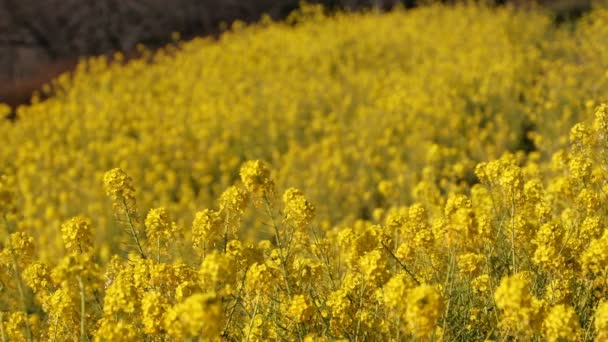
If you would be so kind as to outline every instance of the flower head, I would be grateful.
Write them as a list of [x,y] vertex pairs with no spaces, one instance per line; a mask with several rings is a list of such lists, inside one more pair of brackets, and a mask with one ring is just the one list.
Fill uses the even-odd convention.
[[88,250],[92,247],[92,236],[90,220],[82,216],[77,216],[63,223],[61,227],[61,231],[64,244],[65,247],[68,252],[84,252]]
[[259,160],[252,160],[244,163],[241,168],[240,173],[241,179],[246,189],[254,194],[264,194],[271,193],[274,187],[274,183],[270,177],[270,170],[266,164]]

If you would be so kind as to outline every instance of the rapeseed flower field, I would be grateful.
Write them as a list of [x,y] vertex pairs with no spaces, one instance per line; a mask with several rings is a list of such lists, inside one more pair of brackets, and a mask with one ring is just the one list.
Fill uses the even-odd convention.
[[179,42],[155,53],[143,50],[141,59],[95,58],[83,61],[73,75],[61,76],[45,89],[52,96],[18,108],[16,121],[0,121],[0,212],[2,219],[0,262],[0,337],[2,341],[334,341],[480,341],[491,340],[608,341],[608,44],[608,9],[599,6],[574,23],[558,26],[543,10],[521,10],[470,3],[450,6],[432,5],[406,11],[326,14],[319,6],[305,5],[282,23],[266,19],[249,26],[238,24],[219,37]]

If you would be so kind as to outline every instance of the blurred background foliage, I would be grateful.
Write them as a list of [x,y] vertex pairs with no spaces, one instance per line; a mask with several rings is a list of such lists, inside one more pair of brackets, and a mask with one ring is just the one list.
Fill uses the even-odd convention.
[[[137,55],[137,46],[141,44],[149,49],[155,49],[170,43],[174,32],[179,32],[182,38],[187,39],[203,35],[217,35],[236,21],[251,22],[259,20],[265,14],[276,20],[284,18],[299,6],[299,0],[258,0],[254,1],[234,0],[62,0],[0,0],[0,101],[13,106],[29,102],[32,93],[63,72],[73,69],[81,57],[107,54],[122,51],[127,57]],[[540,5],[552,11],[558,21],[579,16],[591,7],[592,0],[485,0],[492,4],[525,7]],[[311,0],[310,3],[321,3],[330,10],[357,10],[372,8],[383,11],[398,5],[410,8],[431,2],[452,2],[456,0]]]

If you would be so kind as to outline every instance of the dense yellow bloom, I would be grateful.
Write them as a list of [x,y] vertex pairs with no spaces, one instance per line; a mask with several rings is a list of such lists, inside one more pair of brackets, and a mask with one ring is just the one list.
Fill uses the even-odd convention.
[[536,332],[540,317],[540,303],[530,292],[530,282],[526,273],[519,273],[512,276],[504,277],[495,291],[494,298],[497,306],[501,311],[501,316],[500,327],[510,334],[529,336]]
[[582,333],[579,322],[579,318],[573,307],[563,305],[557,305],[550,309],[544,321],[543,326],[545,336],[548,341],[579,341]]
[[287,315],[299,323],[305,322],[311,319],[311,317],[314,313],[315,309],[310,303],[308,297],[301,295],[295,295],[292,299],[287,310]]
[[594,326],[598,341],[608,341],[608,302],[602,301],[597,308],[594,315]]
[[61,232],[65,247],[68,252],[78,252],[83,253],[92,247],[92,238],[91,223],[86,217],[78,216],[66,221],[61,227]]
[[608,91],[608,48],[596,42],[608,41],[608,10],[600,4],[571,25],[553,25],[551,16],[539,9],[526,9],[469,2],[385,11],[326,14],[320,5],[304,5],[283,22],[236,23],[218,37],[176,43],[125,63],[122,56],[91,58],[52,82],[50,98],[17,108],[15,121],[1,121],[0,176],[0,341],[79,340],[111,341],[224,340],[234,341],[569,340],[608,340],[608,230],[608,105],[602,104]]
[[2,103],[0,103],[0,117],[4,118],[11,112],[11,108],[8,104]]
[[85,253],[73,252],[60,259],[56,267],[51,272],[51,276],[55,283],[59,284],[74,283],[78,283],[78,279],[86,280],[90,286],[95,286],[97,281],[100,276],[99,266],[95,263],[94,256],[90,253]]
[[28,259],[33,256],[35,250],[33,237],[29,234],[25,232],[15,232],[10,235],[10,240],[11,254],[20,259]]
[[332,329],[340,335],[342,335],[342,330],[348,329],[353,320],[354,304],[349,298],[349,293],[343,289],[341,289],[330,293],[326,303],[331,312],[331,323]]
[[0,175],[0,214],[5,215],[8,213],[13,213],[16,209],[15,204],[15,195],[13,190],[9,182],[9,178],[5,175]]
[[313,204],[306,199],[300,190],[293,188],[289,188],[283,193],[284,212],[286,219],[292,221],[296,227],[303,227],[311,223],[314,218],[315,208]]
[[235,286],[236,280],[236,268],[235,261],[228,255],[214,251],[206,256],[202,262],[199,272],[199,277],[201,282],[210,289],[214,291],[226,287],[229,292],[231,287]]
[[491,290],[491,279],[489,275],[487,274],[483,274],[471,280],[471,286],[474,291],[478,293],[485,293]]
[[6,322],[3,322],[3,329],[2,336],[8,340],[12,341],[16,341],[23,342],[28,341],[28,336],[25,329],[26,325],[26,320],[29,320],[30,327],[34,320],[34,316],[26,317],[26,315],[21,312],[9,312],[7,315]]
[[602,104],[595,109],[595,115],[593,123],[593,128],[598,135],[599,140],[605,142],[606,137],[608,137],[608,104]]
[[462,274],[475,276],[481,272],[484,266],[485,260],[485,256],[483,255],[472,253],[466,253],[468,254],[463,254],[459,256],[458,263],[459,269]]
[[414,285],[409,276],[404,274],[399,274],[394,276],[388,281],[387,281],[382,290],[382,298],[385,304],[389,308],[403,308],[405,304],[404,298],[406,298],[407,293]]
[[210,209],[206,209],[197,213],[196,214],[192,226],[192,239],[194,247],[204,250],[213,246],[221,236],[220,232],[222,221],[218,213]]
[[382,286],[387,281],[390,276],[388,268],[388,261],[386,255],[380,250],[374,250],[361,256],[358,263],[361,271],[368,286],[374,286],[372,287]]
[[141,300],[142,304],[142,314],[143,330],[146,334],[153,335],[158,335],[163,331],[163,327],[159,323],[163,321],[163,317],[167,309],[168,305],[167,299],[159,291],[151,291],[145,293]]
[[128,269],[124,269],[114,278],[106,290],[103,309],[106,317],[111,317],[115,315],[123,313],[126,314],[130,314],[134,313],[137,307],[137,298],[138,294],[134,282],[132,270]]
[[[572,293],[571,283],[567,277],[564,279],[555,279],[550,282],[546,288],[545,294],[543,298],[549,303],[553,304],[557,304],[562,303],[570,299]],[[565,271],[564,274],[568,274]]]
[[263,264],[254,263],[248,270],[246,276],[245,287],[246,291],[252,295],[269,294],[273,286],[273,280],[274,276],[273,272],[269,269],[267,265]]
[[232,213],[238,214],[242,214],[246,207],[249,199],[248,193],[241,188],[236,186],[231,186],[223,192],[219,199],[220,210],[225,211]]
[[427,339],[435,332],[435,328],[444,308],[443,300],[440,295],[432,286],[426,285],[422,285],[412,289],[408,294],[406,299],[407,306],[405,318],[409,328],[415,337],[421,339]]
[[108,319],[102,319],[98,328],[95,335],[96,335],[95,341],[101,342],[106,341],[133,342],[138,341],[139,337],[139,332],[136,327],[122,320],[115,322]]
[[24,280],[27,285],[36,293],[45,294],[48,289],[52,286],[51,276],[50,271],[48,266],[42,262],[36,261],[30,265],[24,270],[23,275]]
[[212,339],[218,336],[220,332],[222,312],[219,299],[214,292],[202,294],[195,294],[187,298],[181,303],[177,304],[169,309],[164,317],[164,327],[170,336],[177,339],[181,339],[199,336],[208,339]]
[[591,133],[588,128],[584,123],[577,123],[571,128],[569,136],[570,143],[577,147],[579,149],[583,149],[591,144],[592,144],[592,137]]
[[307,284],[312,284],[318,281],[322,281],[321,277],[323,274],[323,266],[319,260],[298,256],[294,261],[292,265],[294,276],[298,285],[304,286]]
[[116,207],[127,207],[128,213],[135,209],[133,208],[135,201],[135,191],[132,180],[121,168],[115,168],[105,173],[103,179],[104,186],[106,193],[112,200]]
[[172,220],[168,210],[163,207],[152,209],[148,212],[144,223],[147,241],[149,250],[153,252],[152,254],[156,254],[158,260],[161,251],[165,251],[167,245],[173,243],[175,239],[179,237],[179,230],[177,224]]
[[270,171],[267,165],[263,162],[259,160],[249,161],[241,165],[240,173],[241,179],[246,189],[252,193],[257,194],[261,193],[266,194],[273,191],[273,182],[270,176]]
[[582,268],[585,274],[592,275],[605,274],[606,270],[608,266],[608,236],[605,235],[599,239],[593,240],[582,254],[580,259]]

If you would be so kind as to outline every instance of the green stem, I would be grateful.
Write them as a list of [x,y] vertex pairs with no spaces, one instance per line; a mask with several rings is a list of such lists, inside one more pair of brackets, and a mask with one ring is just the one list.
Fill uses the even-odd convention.
[[228,236],[228,227],[230,218],[229,211],[226,215],[226,218],[224,223],[223,242],[223,250],[224,254],[225,254],[227,250]]
[[[273,213],[272,212],[269,199],[265,196],[264,196],[266,211],[267,209],[267,214],[270,218],[274,229],[277,246],[279,251],[279,255],[281,263],[281,269],[283,276],[289,300],[292,301],[292,294],[290,288],[286,269],[285,268],[286,262],[286,258],[283,254],[282,246],[278,227]],[[300,324],[296,322],[296,328],[298,335],[298,340],[303,341]]]
[[443,331],[445,332],[447,328],[447,322],[449,317],[450,307],[451,306],[453,289],[454,279],[453,275],[454,269],[454,264],[455,260],[454,255],[451,250],[448,250],[448,267],[445,284],[448,289],[448,300],[444,314],[443,323]]
[[513,270],[513,274],[517,273],[516,257],[515,242],[515,203],[514,194],[512,194],[511,203],[512,201],[511,212],[512,227],[511,230],[511,250],[512,258]]
[[[358,310],[358,312],[362,309],[364,297],[365,289],[365,281],[362,275],[361,286],[360,295],[357,312]],[[359,341],[359,334],[361,322],[361,316],[359,313],[356,330],[355,337],[355,342]]]
[[274,217],[271,210],[268,199],[265,198],[266,209],[268,215],[271,219],[273,225],[277,247],[278,248],[281,265],[281,269],[283,276],[287,292],[290,300],[291,300],[291,292],[287,276],[287,273],[285,268],[286,258],[283,254],[282,246],[279,233],[279,230]]
[[126,202],[126,199],[123,197],[122,199],[125,212],[129,226],[131,235],[134,239],[140,254],[143,259],[147,259],[140,242],[136,229],[135,229],[133,220],[130,214],[128,206]]
[[253,312],[250,322],[247,335],[246,338],[246,342],[247,342],[250,340],[250,336],[253,328],[253,324],[256,316],[259,302],[259,293],[257,297],[256,296],[256,301]]
[[241,298],[241,292],[242,294],[244,288],[245,276],[243,276],[239,290],[235,298],[235,302],[231,309],[227,320],[222,331],[221,337],[226,338],[228,337],[228,330],[232,321],[233,316],[237,306],[239,305]]
[[78,279],[80,294],[81,303],[80,331],[80,341],[85,341],[86,339],[86,334],[85,330],[86,326],[86,310],[85,293],[84,282],[83,282],[81,277],[79,275]]
[[18,293],[21,301],[23,311],[25,315],[25,326],[27,341],[30,342],[33,340],[32,333],[29,321],[28,314],[28,305],[27,300],[25,294],[25,290],[22,282],[21,273],[12,243],[10,236],[11,232],[10,226],[8,220],[4,214],[3,216],[3,220],[9,236],[8,235],[7,243],[12,257],[13,267],[15,271],[16,277],[16,281]]
[[157,263],[160,263],[161,247],[160,241],[160,237],[161,236],[157,237]]
[[420,283],[413,273],[408,269],[406,265],[399,260],[396,255],[392,252],[388,246],[382,242],[381,243],[382,245],[385,249],[391,256],[400,266],[414,281],[417,285],[420,285]]

